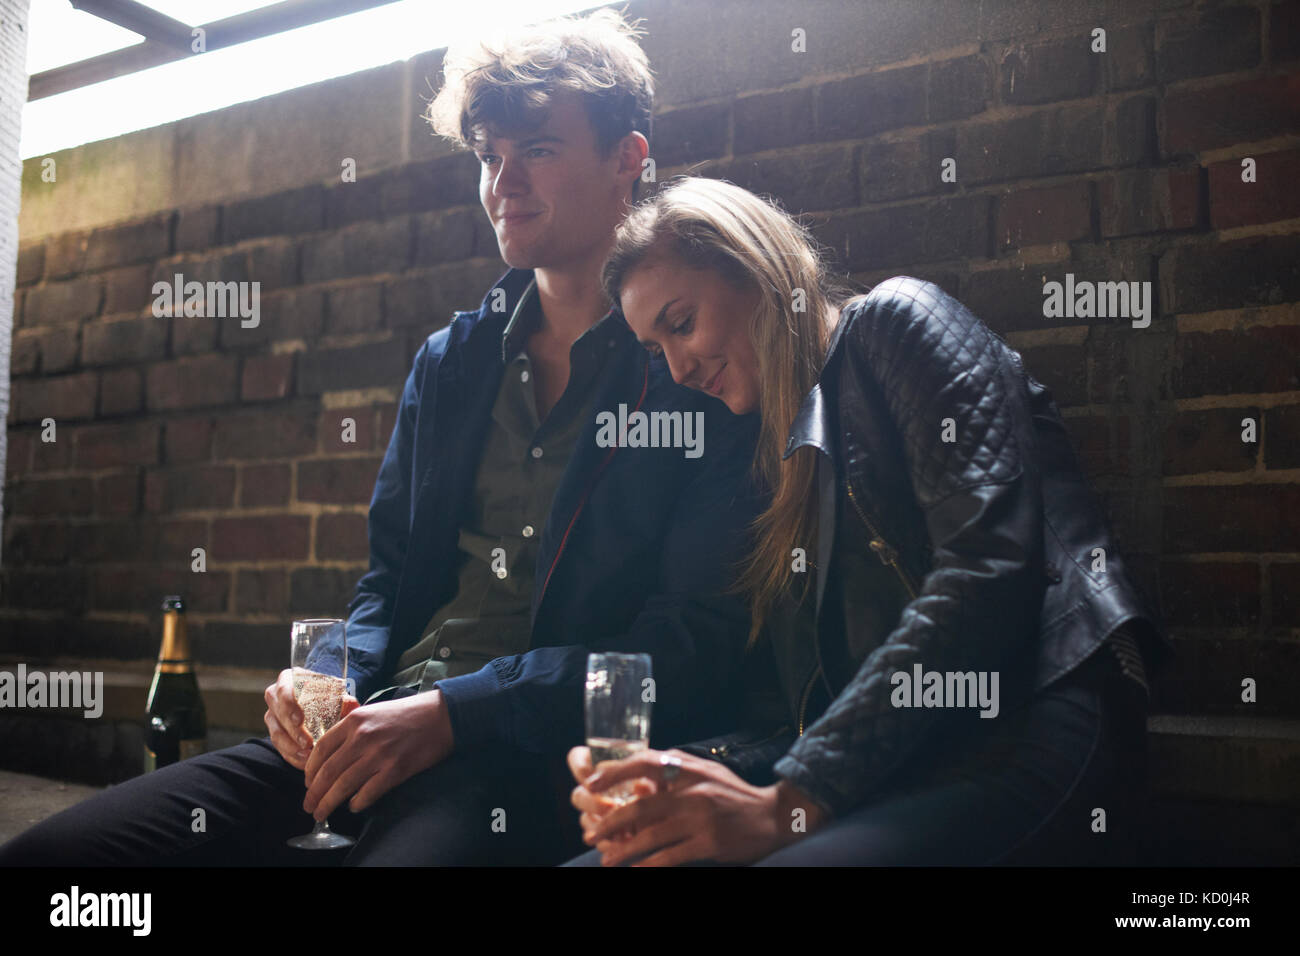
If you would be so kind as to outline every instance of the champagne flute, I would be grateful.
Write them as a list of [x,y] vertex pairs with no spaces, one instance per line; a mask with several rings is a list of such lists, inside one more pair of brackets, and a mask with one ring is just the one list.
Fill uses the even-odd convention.
[[[651,657],[647,654],[594,653],[589,655],[585,691],[586,743],[591,752],[593,767],[604,761],[623,759],[648,748],[651,701]],[[618,806],[629,802],[636,797],[634,780],[609,787],[603,794]]]
[[[346,622],[338,619],[309,619],[293,621],[291,635],[291,660],[294,696],[303,712],[305,728],[315,744],[340,719],[347,674]],[[356,842],[351,838],[331,831],[326,820],[317,821],[312,832],[287,840],[289,846],[302,849],[330,849],[349,846]]]

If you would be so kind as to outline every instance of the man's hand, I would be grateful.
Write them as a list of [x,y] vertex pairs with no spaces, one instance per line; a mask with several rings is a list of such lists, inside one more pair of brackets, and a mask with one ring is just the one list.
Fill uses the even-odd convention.
[[[313,744],[304,724],[304,716],[293,693],[293,668],[287,668],[280,673],[276,682],[266,688],[264,695],[268,708],[264,718],[271,741],[283,758],[292,766],[300,770],[305,769]],[[359,701],[344,693],[341,715],[345,716],[359,705]]]
[[293,694],[293,668],[287,668],[281,671],[276,682],[266,688],[264,695],[268,709],[264,717],[271,741],[285,761],[297,769],[304,770],[312,745],[312,741],[304,726],[304,716]]
[[437,689],[398,700],[371,704],[353,709],[319,739],[306,762],[305,777],[308,790],[303,807],[318,820],[324,820],[350,796],[349,808],[353,813],[364,811],[395,786],[446,758],[455,748],[447,707]]

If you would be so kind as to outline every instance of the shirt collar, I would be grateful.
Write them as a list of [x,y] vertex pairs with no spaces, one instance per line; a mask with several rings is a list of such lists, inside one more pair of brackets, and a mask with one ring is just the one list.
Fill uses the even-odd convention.
[[[537,329],[541,315],[535,276],[524,289],[502,334],[502,362],[507,364],[524,351],[527,339]],[[620,324],[626,330],[626,325],[617,320],[610,322],[612,316],[620,316],[617,308],[611,308],[601,320],[580,337],[580,341],[585,338],[594,341],[590,348],[595,349],[594,340],[598,337],[602,346],[612,348],[616,345]],[[595,336],[591,335],[597,329],[602,330]]]
[[502,334],[502,362],[507,363],[522,351],[529,335],[537,328],[540,310],[536,301],[536,281],[535,276],[524,289]]

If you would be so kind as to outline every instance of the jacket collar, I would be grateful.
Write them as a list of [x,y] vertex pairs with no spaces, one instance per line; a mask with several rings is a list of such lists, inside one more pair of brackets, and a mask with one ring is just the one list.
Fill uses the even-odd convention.
[[790,457],[798,448],[808,445],[816,447],[822,454],[833,457],[835,429],[833,411],[827,398],[827,391],[833,391],[833,380],[845,331],[850,322],[851,310],[844,310],[832,335],[818,382],[805,397],[790,429],[786,448],[783,454],[783,460]]

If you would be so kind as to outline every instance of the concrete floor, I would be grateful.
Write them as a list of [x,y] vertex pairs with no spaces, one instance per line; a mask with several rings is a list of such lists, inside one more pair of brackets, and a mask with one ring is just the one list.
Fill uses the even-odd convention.
[[103,788],[92,786],[65,782],[32,775],[0,770],[0,845],[36,823],[99,792]]

